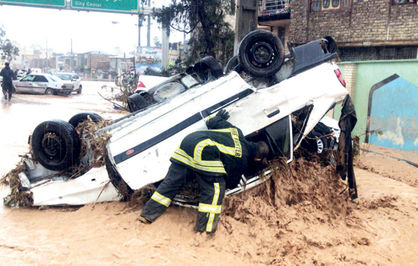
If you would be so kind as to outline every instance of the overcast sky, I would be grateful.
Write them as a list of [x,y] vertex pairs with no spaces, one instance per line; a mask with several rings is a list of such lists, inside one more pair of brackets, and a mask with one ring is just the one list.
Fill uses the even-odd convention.
[[[0,5],[0,24],[6,32],[6,37],[17,43],[21,48],[25,47],[29,49],[34,45],[43,49],[47,46],[56,52],[63,53],[70,52],[72,39],[72,48],[74,53],[80,53],[95,50],[110,53],[114,53],[119,49],[114,49],[119,47],[120,51],[128,53],[135,50],[138,40],[137,15],[107,13],[66,10]],[[162,37],[161,31],[157,23],[153,20],[151,34],[151,46],[155,36],[161,41]],[[141,33],[141,45],[146,46],[146,24],[143,25]],[[170,41],[183,41],[183,34],[177,33],[173,33],[170,37]]]

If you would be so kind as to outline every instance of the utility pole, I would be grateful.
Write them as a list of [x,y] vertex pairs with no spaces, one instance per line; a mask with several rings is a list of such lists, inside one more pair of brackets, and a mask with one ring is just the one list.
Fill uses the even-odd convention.
[[46,39],[46,46],[45,55],[46,55],[44,67],[44,71],[45,73],[47,66],[48,68],[48,39]]
[[70,72],[72,72],[73,66],[72,68],[73,62],[73,56],[72,41],[72,37],[70,40],[70,59],[71,57],[70,62]]
[[[147,47],[148,47],[152,46],[150,44],[150,37],[151,39],[150,35],[151,21],[151,15],[148,15],[148,19],[147,32]],[[148,7],[150,10],[151,6],[151,0],[148,0]]]
[[169,41],[169,36],[168,29],[163,26],[162,31],[162,69],[167,69],[168,67]]
[[237,4],[235,27],[234,53],[234,55],[237,55],[238,49],[239,44],[245,35],[251,31],[257,29],[258,20],[257,13],[257,0],[237,0]]

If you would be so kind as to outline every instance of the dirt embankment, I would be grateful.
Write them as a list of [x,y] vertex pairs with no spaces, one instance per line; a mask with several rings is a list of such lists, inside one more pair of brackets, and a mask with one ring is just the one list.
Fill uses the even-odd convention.
[[[274,176],[263,185],[243,194],[226,199],[223,206],[223,213],[218,230],[215,235],[197,234],[193,232],[196,214],[195,210],[172,206],[162,217],[149,226],[135,221],[141,207],[121,202],[90,205],[77,209],[2,209],[0,213],[3,225],[0,229],[0,256],[3,262],[26,263],[89,264],[197,265],[364,265],[414,265],[418,260],[416,251],[418,247],[418,189],[406,183],[382,175],[359,168],[355,168],[360,198],[353,202],[342,192],[346,184],[339,179],[331,168],[300,159],[292,163],[291,167],[283,166],[275,171]],[[390,164],[401,172],[407,163],[382,156],[386,166]],[[372,157],[370,167],[376,167]]]

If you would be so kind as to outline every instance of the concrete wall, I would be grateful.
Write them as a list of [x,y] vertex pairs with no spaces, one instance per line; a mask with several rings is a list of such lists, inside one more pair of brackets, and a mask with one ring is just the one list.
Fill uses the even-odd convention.
[[[367,123],[367,116],[370,90],[373,85],[385,79],[394,74],[398,75],[404,79],[418,86],[418,60],[380,60],[378,61],[365,61],[343,62],[338,64],[347,83],[347,88],[351,91],[351,96],[354,102],[356,109],[358,121],[353,133],[355,135],[362,135],[360,140],[364,141]],[[338,120],[340,113],[339,108],[337,108],[333,116]]]

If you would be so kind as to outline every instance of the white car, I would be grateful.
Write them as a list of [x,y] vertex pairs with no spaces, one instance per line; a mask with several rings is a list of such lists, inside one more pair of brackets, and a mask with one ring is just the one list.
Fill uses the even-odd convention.
[[22,93],[45,94],[49,94],[54,95],[58,94],[69,95],[72,91],[72,89],[67,87],[67,85],[65,82],[58,78],[49,74],[41,73],[35,74],[30,74],[26,76],[19,80],[14,80],[13,83],[17,93]]
[[76,94],[81,94],[82,90],[81,78],[80,78],[78,74],[74,73],[59,72],[54,74],[56,76],[65,82],[67,87],[72,89],[74,91],[78,93]]
[[[80,159],[80,140],[74,128],[79,122],[89,118],[96,122],[101,118],[94,114],[76,114],[68,123],[63,121],[46,121],[37,126],[32,135],[31,141],[32,149],[37,160],[25,159],[26,170],[18,174],[23,187],[22,192],[31,197],[31,205],[81,205],[94,202],[119,200],[123,195],[118,189],[121,183],[128,187],[128,191],[134,191],[163,179],[170,164],[170,157],[181,141],[186,135],[197,130],[208,129],[205,122],[223,108],[230,113],[229,122],[241,129],[248,140],[255,141],[264,140],[270,147],[269,159],[284,157],[287,162],[292,161],[295,150],[305,147],[315,154],[338,148],[338,153],[346,157],[339,161],[344,161],[342,177],[348,176],[349,192],[353,199],[357,197],[355,179],[350,165],[351,151],[351,131],[355,124],[355,113],[339,68],[332,60],[336,55],[332,48],[332,39],[323,39],[293,48],[285,61],[282,43],[269,32],[255,31],[245,37],[240,46],[239,62],[240,68],[257,78],[280,76],[275,82],[269,82],[259,87],[254,87],[255,83],[244,80],[238,72],[232,71],[218,78],[189,87],[177,96],[149,106],[147,109],[130,114],[115,121],[110,125],[97,131],[96,136],[108,132],[111,136],[106,145],[106,167],[93,167],[93,151],[87,150]],[[242,177],[241,186],[227,191],[226,195],[236,194],[260,184],[263,180],[258,169]],[[339,123],[331,119],[324,119],[325,114],[339,102],[343,102],[342,114]],[[174,202],[181,205],[193,206],[197,201],[178,195]],[[91,169],[73,173],[70,169],[73,165]],[[237,65],[231,69],[239,69]],[[271,64],[279,65],[272,68]]]

